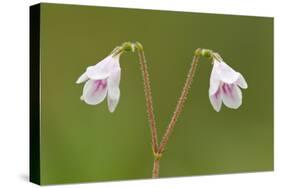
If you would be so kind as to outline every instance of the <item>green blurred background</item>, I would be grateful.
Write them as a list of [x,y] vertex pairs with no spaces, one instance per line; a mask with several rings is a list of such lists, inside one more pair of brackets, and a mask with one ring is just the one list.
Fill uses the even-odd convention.
[[149,69],[159,138],[161,138],[170,119],[183,85],[195,49],[199,47],[212,49],[220,53],[226,62],[235,69],[243,74],[250,88],[243,90],[243,105],[237,110],[227,109],[224,105],[219,113],[214,111],[208,99],[209,78],[212,67],[209,60],[201,58],[187,102],[168,144],[160,165],[160,177],[200,175],[273,170],[273,18],[192,13],[83,6],[48,4],[43,3],[41,9],[41,154],[41,174],[42,184],[51,184],[94,181],[135,179],[151,178],[153,160],[150,141],[150,132],[146,113],[142,79],[139,68],[137,54],[127,53],[120,58],[122,71],[120,101],[115,113],[109,113],[106,101],[96,106],[87,105],[79,99],[82,93],[83,86],[74,83],[89,65],[94,65],[110,53],[113,48],[126,41],[140,41],[144,46]]

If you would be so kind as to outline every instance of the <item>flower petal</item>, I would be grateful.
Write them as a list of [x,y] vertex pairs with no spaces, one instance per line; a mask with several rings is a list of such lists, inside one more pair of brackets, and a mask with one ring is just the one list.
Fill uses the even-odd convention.
[[222,94],[222,98],[223,102],[226,106],[230,108],[235,109],[239,108],[239,107],[242,103],[242,94],[240,89],[237,85],[233,84],[222,84],[221,88]]
[[237,85],[244,89],[247,89],[248,87],[248,85],[246,81],[242,75],[242,74],[239,73],[240,75],[237,81],[236,82]]
[[231,84],[236,82],[240,76],[240,73],[237,72],[230,67],[230,66],[223,62],[221,62],[220,61],[219,66],[217,70],[220,76],[220,80],[228,84]]
[[84,73],[77,79],[76,83],[79,84],[84,82],[88,80],[89,78],[86,73]]
[[[114,112],[115,108],[116,108],[119,101],[120,95],[120,91],[119,87],[121,76],[121,71],[120,67],[117,67],[116,69],[112,71],[108,79],[108,94],[107,98],[108,106],[110,112]],[[119,66],[119,62],[118,65],[116,66]]]
[[112,56],[110,55],[108,56],[98,63],[96,65],[88,67],[86,71],[87,76],[91,79],[96,80],[106,79],[109,75],[111,71],[112,60],[113,60]]
[[[116,69],[112,71],[108,79],[108,107],[110,112],[114,112],[115,108],[116,108],[119,101],[120,95],[120,91],[119,87],[121,75],[121,71],[120,67],[117,67]],[[116,66],[119,66],[119,62],[118,65]]]
[[213,66],[213,67],[210,78],[209,96],[212,95],[217,92],[220,84],[220,76],[218,70],[219,66],[219,62],[214,61]]
[[103,80],[88,80],[85,84],[83,90],[83,95],[82,99],[88,104],[95,105],[101,102],[105,99],[107,92],[107,80],[105,79]]
[[109,111],[112,112],[114,112],[118,104],[120,96],[120,91],[118,88],[118,94],[119,92],[118,97],[119,98],[113,98],[108,95],[107,99]]
[[221,90],[219,87],[218,89],[214,94],[210,94],[209,92],[209,95],[210,101],[212,105],[215,110],[215,111],[219,112],[221,108],[222,100],[222,95]]

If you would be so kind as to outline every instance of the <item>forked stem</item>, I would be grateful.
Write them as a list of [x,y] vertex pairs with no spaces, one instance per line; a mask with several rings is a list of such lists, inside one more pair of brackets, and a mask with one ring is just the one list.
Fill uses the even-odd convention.
[[159,147],[158,148],[158,143],[157,132],[154,113],[153,111],[153,107],[151,90],[148,70],[144,53],[143,47],[140,43],[136,42],[135,45],[138,54],[140,66],[142,74],[144,85],[144,90],[147,110],[150,128],[151,130],[152,148],[154,156],[153,168],[152,173],[152,178],[158,178],[159,176],[160,160],[171,135],[175,126],[177,120],[182,111],[190,89],[194,75],[195,75],[196,70],[199,59],[202,54],[202,50],[199,48],[195,50],[195,53],[189,70],[187,76],[181,95],[178,100],[176,108],[166,130]]

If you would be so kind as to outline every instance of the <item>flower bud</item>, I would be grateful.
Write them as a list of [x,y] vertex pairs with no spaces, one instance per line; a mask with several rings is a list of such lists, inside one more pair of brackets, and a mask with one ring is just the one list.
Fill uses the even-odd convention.
[[122,45],[122,50],[126,52],[134,52],[135,50],[135,45],[133,43],[129,42],[124,42]]
[[204,57],[211,58],[213,55],[213,51],[208,49],[202,49],[201,51],[201,55]]

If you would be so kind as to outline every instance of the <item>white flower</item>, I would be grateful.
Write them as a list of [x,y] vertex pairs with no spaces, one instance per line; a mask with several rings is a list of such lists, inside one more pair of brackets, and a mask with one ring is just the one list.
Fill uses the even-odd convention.
[[87,68],[86,72],[81,75],[76,82],[78,84],[86,81],[83,89],[83,93],[81,97],[81,100],[85,101],[87,104],[94,105],[101,103],[105,98],[107,96],[108,107],[110,112],[114,111],[119,101],[120,95],[120,91],[119,87],[121,75],[121,70],[120,66],[119,61],[120,54],[114,55],[116,56],[110,55],[95,65]]
[[209,95],[210,101],[213,107],[217,112],[220,111],[222,102],[228,107],[230,108],[237,109],[242,103],[242,93],[239,87],[240,87],[244,89],[248,88],[247,83],[242,75],[234,70],[229,66],[225,63],[214,58],[213,67],[210,78],[210,82]]

